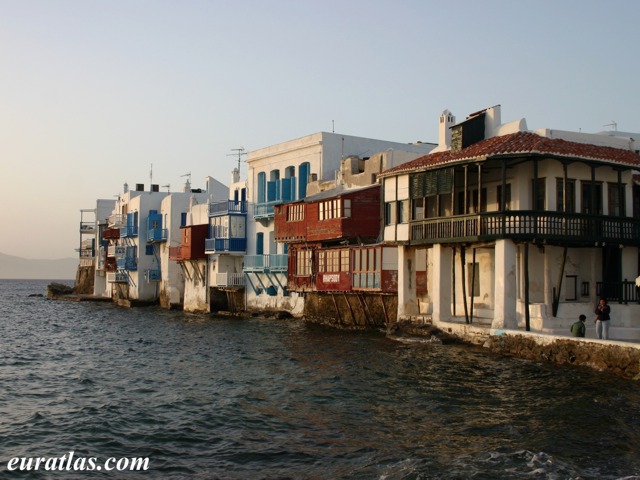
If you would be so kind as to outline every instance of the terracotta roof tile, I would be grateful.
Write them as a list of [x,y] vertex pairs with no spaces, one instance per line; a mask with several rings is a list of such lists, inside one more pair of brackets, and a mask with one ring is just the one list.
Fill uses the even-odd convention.
[[577,159],[592,160],[624,165],[640,170],[640,155],[629,150],[568,141],[560,139],[553,139],[529,132],[519,132],[511,134],[489,138],[456,152],[448,151],[429,154],[407,163],[394,167],[383,172],[380,176],[385,176],[432,167],[449,163],[458,163],[463,161],[515,155],[537,154]]

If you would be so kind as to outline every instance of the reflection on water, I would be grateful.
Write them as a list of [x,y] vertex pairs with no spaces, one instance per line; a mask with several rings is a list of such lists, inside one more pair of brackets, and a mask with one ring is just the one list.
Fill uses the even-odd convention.
[[0,332],[4,343],[0,358],[0,428],[2,469],[10,458],[21,456],[60,456],[68,452],[99,458],[149,456],[152,473],[128,474],[127,478],[541,478],[619,478],[640,473],[640,387],[635,383],[595,372],[499,357],[475,347],[395,343],[376,333],[341,332],[289,321],[215,318],[149,308],[126,310],[107,304],[55,302],[26,295],[43,291],[46,282],[0,282]]

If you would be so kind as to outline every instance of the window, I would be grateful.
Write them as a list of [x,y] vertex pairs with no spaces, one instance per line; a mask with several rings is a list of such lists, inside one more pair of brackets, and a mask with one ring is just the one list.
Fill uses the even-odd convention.
[[286,206],[287,210],[287,215],[286,220],[289,222],[295,222],[304,220],[304,204],[295,204]]
[[417,198],[412,200],[412,207],[411,220],[424,220],[424,198]]
[[486,212],[487,208],[487,192],[486,188],[482,188],[480,193],[481,195],[480,202],[480,206],[478,206],[478,189],[474,189],[471,193],[471,197],[467,197],[469,204],[470,208],[469,212],[472,213]]
[[353,250],[354,259],[353,276],[353,287],[356,289],[369,289],[380,288],[381,268],[381,257],[382,249],[375,247],[368,248],[357,248]]
[[187,220],[187,212],[181,212],[181,221],[180,226],[182,227],[186,226]]
[[311,276],[311,250],[298,250],[296,253],[296,276]]
[[602,215],[602,184],[597,182],[582,181],[582,193],[581,197],[582,201],[581,208],[581,213],[593,215]]
[[[624,193],[624,185],[620,186],[616,183],[609,183],[608,186],[608,195],[609,211],[609,215],[614,216],[625,216]],[[621,189],[622,191],[622,199],[621,196]]]
[[344,199],[343,202],[343,208],[342,217],[346,218],[350,218],[351,216],[351,200],[349,199]]
[[[324,220],[340,218],[342,217],[342,199],[333,199],[331,200],[327,200],[319,203],[319,219],[320,221]],[[348,216],[351,216],[351,211],[350,200],[345,200],[345,209],[347,209],[346,201],[348,203]]]
[[562,212],[571,213],[575,213],[575,180],[571,179],[567,179],[566,183],[567,187],[566,197],[567,199],[566,211],[564,205],[564,179],[560,178],[556,178],[556,197],[557,211]]
[[149,256],[150,255],[154,255],[154,248],[153,244],[147,244],[145,248],[145,254]]
[[532,182],[532,201],[533,209],[539,211],[544,211],[546,207],[546,178],[538,178],[536,183],[535,179]]
[[385,205],[385,225],[393,225],[397,223],[397,202],[386,202]]
[[399,223],[408,223],[409,219],[409,200],[403,200],[398,202],[397,201],[398,207],[398,212],[397,216]]
[[504,201],[505,203],[503,207],[502,202],[502,185],[498,185],[497,190],[497,200],[496,202],[498,207],[498,211],[506,211],[511,210],[511,184],[504,184]]

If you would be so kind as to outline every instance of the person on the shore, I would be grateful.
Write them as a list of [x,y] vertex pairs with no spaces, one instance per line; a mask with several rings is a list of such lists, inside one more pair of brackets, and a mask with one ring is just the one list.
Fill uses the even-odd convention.
[[609,339],[610,308],[608,304],[606,299],[601,297],[595,310],[596,318],[595,322],[596,324],[596,331],[598,339]]
[[577,321],[571,325],[570,330],[574,337],[585,337],[586,329],[585,325],[586,317],[584,314],[581,314],[578,321]]

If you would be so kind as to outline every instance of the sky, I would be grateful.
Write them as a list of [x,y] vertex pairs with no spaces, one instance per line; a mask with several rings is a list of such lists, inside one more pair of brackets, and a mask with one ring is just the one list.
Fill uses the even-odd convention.
[[0,0],[0,233],[0,252],[21,257],[54,259],[75,256],[79,241],[80,210],[94,208],[98,198],[113,199],[123,190],[123,184],[150,183],[169,186],[179,192],[189,172],[193,188],[204,188],[208,174],[227,185],[237,161],[234,149],[250,151],[322,131],[400,142],[437,142],[439,113],[448,108],[460,122],[474,111],[501,104],[503,123],[525,117],[529,129],[548,128],[587,132],[607,130],[614,121],[620,131],[640,132],[639,2],[635,0],[459,0],[451,3],[438,0]]

